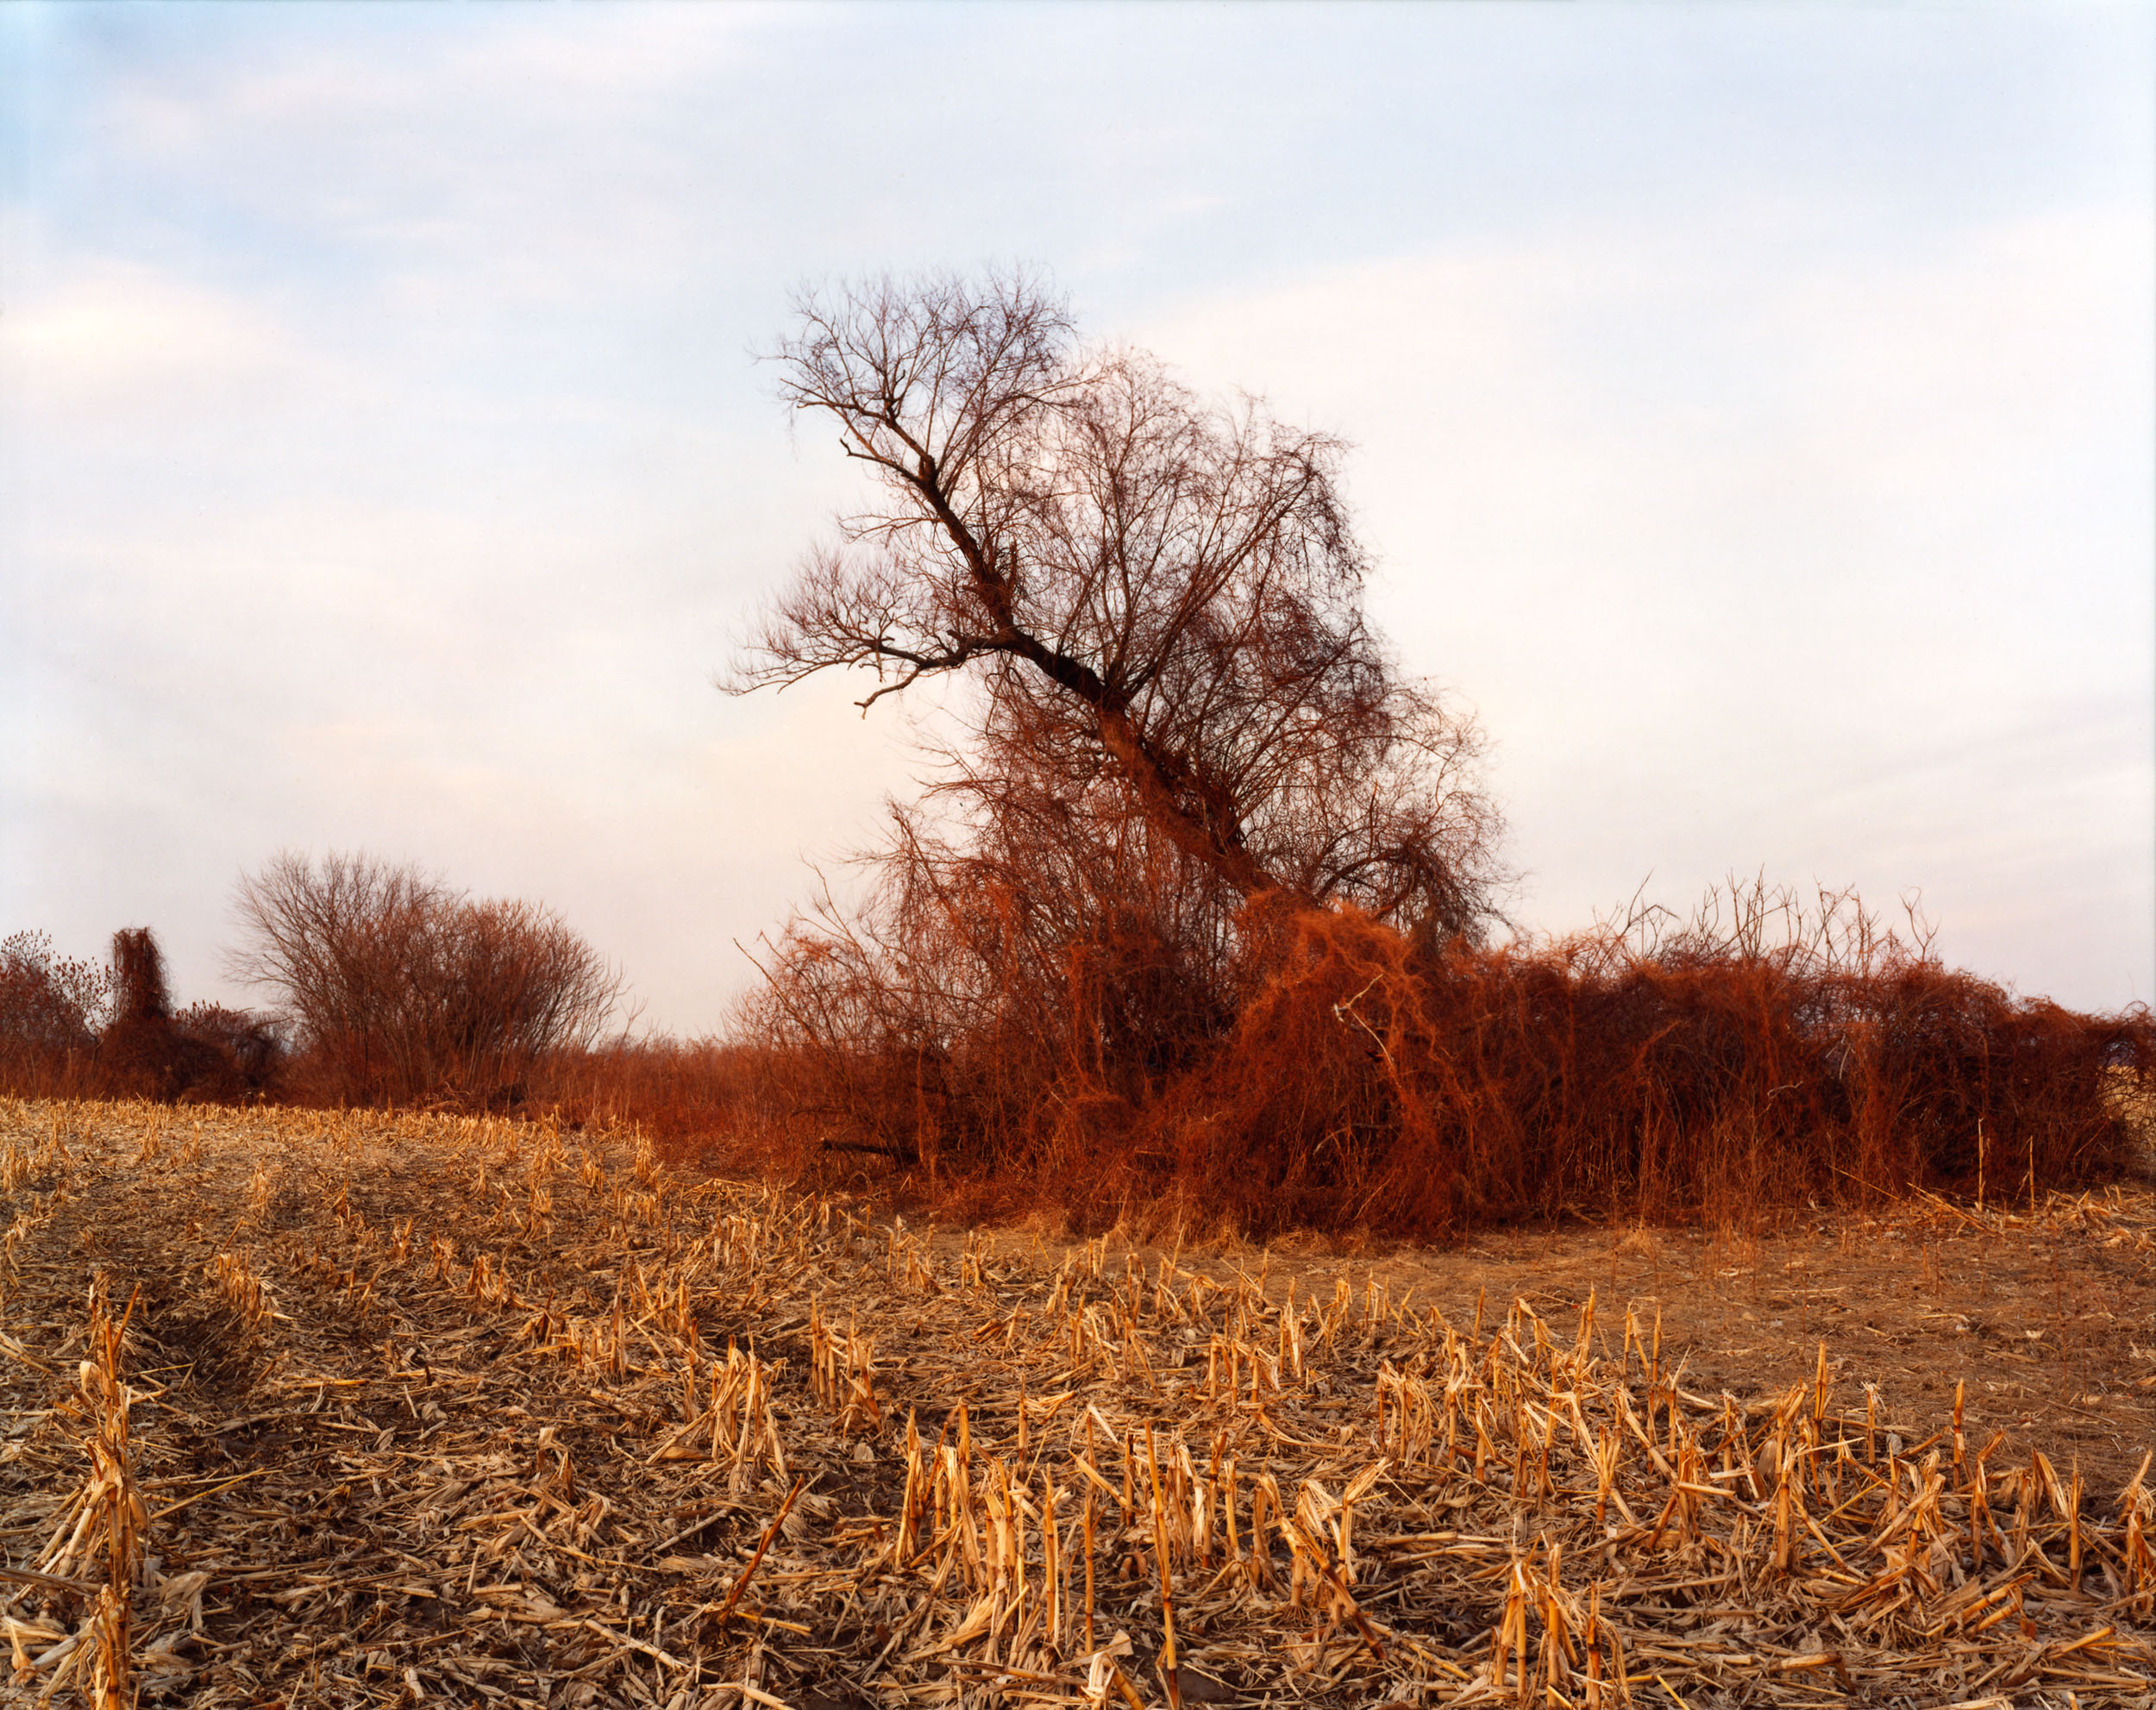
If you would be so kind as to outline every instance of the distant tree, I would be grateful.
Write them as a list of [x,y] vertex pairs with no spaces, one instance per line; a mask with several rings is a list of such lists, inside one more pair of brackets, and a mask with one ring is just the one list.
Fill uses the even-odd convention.
[[967,787],[978,803],[1039,791],[1081,810],[1094,830],[1131,819],[1242,899],[1275,893],[1316,905],[1345,902],[1422,936],[1473,935],[1491,918],[1497,816],[1469,774],[1477,743],[1471,723],[1399,673],[1362,611],[1366,562],[1338,487],[1341,442],[1280,423],[1249,398],[1225,407],[1200,399],[1142,351],[1081,349],[1062,302],[1028,275],[843,285],[799,299],[797,329],[774,352],[787,401],[837,426],[843,449],[874,479],[866,507],[841,519],[838,542],[811,556],[757,630],[734,688],[784,686],[830,667],[868,668],[880,678],[863,708],[929,678],[963,673]]
[[235,976],[276,993],[294,1038],[328,1094],[357,1103],[433,1100],[468,1104],[514,1102],[536,1067],[548,1054],[594,1044],[617,1012],[625,988],[618,974],[549,910],[530,902],[475,900],[419,869],[362,855],[330,854],[318,867],[304,855],[286,852],[239,883],[235,910],[244,939],[230,961]]

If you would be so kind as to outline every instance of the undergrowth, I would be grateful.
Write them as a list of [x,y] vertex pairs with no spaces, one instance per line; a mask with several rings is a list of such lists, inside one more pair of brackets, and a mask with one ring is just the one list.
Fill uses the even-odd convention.
[[[2156,1029],[2147,1009],[2085,1016],[1943,965],[1923,931],[1883,933],[1850,894],[1827,894],[1808,907],[1758,886],[1732,886],[1686,923],[1656,911],[1552,943],[1423,946],[1349,908],[1244,910],[1232,1017],[1211,1036],[1156,1041],[1146,1073],[1094,1051],[1117,982],[1073,956],[1059,1006],[936,1032],[885,988],[833,1001],[830,967],[780,961],[737,1111],[803,1174],[872,1168],[943,1202],[976,1211],[1050,1206],[1080,1228],[1125,1222],[1263,1236],[1296,1226],[1428,1238],[1476,1224],[1568,1216],[1727,1224],[1789,1206],[1878,1204],[1921,1190],[2000,1197],[2085,1186],[2146,1169],[2146,1129],[2134,1108],[2156,1088]],[[893,970],[864,961],[851,977],[868,982]]]
[[[1805,905],[1756,885],[1731,886],[1684,923],[1654,910],[1562,940],[1501,945],[1415,941],[1350,907],[1244,906],[1218,940],[1230,948],[1198,982],[1168,936],[1122,924],[1055,959],[978,958],[997,975],[972,987],[862,943],[791,939],[731,1038],[621,1040],[544,1055],[514,1087],[471,1095],[471,1109],[516,1108],[594,1128],[636,1127],[671,1156],[828,1187],[845,1183],[948,1218],[1045,1218],[1063,1227],[1269,1237],[1292,1230],[1428,1239],[1493,1223],[1568,1218],[1749,1226],[1791,1207],[1880,1206],[1921,1191],[2003,1201],[2147,1173],[2156,1110],[2156,1025],[2147,1009],[2083,1015],[1942,964],[1923,930],[1887,933],[1846,893]],[[38,941],[10,941],[0,1078],[13,1093],[339,1105],[335,1080],[260,1018],[204,1006],[172,1011],[154,943],[126,934],[112,974],[54,961]],[[464,1109],[448,1093],[407,1106]]]

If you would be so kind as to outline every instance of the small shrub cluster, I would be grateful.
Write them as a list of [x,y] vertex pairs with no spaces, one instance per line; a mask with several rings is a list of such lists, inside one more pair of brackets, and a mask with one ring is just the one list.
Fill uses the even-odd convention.
[[42,932],[19,932],[0,944],[0,1086],[19,1096],[60,1096],[228,1102],[268,1096],[275,1091],[284,1063],[283,1041],[273,1020],[203,1002],[174,1012],[161,950],[148,929],[130,927],[115,934],[109,962],[100,964],[57,956]]

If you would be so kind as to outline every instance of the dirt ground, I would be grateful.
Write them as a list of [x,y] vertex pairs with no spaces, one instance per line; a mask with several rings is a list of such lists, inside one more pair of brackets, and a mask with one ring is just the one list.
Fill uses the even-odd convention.
[[1489,1235],[1447,1250],[1413,1250],[1368,1259],[1275,1257],[1274,1275],[1294,1272],[1307,1287],[1327,1293],[1342,1274],[1358,1287],[1374,1275],[1399,1299],[1410,1289],[1457,1319],[1520,1295],[1562,1320],[1595,1293],[1605,1329],[1626,1308],[1650,1329],[1658,1313],[1666,1358],[1685,1362],[1692,1387],[1752,1400],[1812,1379],[1822,1345],[1834,1384],[1877,1388],[1881,1418],[1932,1419],[1946,1414],[1962,1385],[1967,1433],[1979,1444],[2001,1431],[2009,1454],[2040,1447],[2061,1462],[2078,1456],[2094,1484],[2123,1484],[2156,1438],[2156,1193],[2139,1186],[2004,1213],[1924,1201],[1889,1218],[1820,1218],[1789,1233],[1760,1237],[1683,1230],[1572,1228]]
[[[1665,1361],[1684,1366],[1686,1387],[1752,1400],[1814,1379],[1822,1347],[1833,1385],[1876,1391],[1880,1419],[1931,1419],[1948,1414],[1961,1386],[1965,1432],[1979,1444],[2002,1432],[2001,1453],[2041,1449],[2063,1463],[2078,1456],[2093,1487],[2123,1485],[2156,1440],[2156,1190],[2136,1184],[2006,1209],[1919,1199],[1885,1216],[1819,1212],[1765,1236],[1687,1228],[1564,1226],[1488,1232],[1443,1248],[1297,1237],[1265,1248],[1230,1245],[1175,1250],[1183,1266],[1220,1276],[1259,1275],[1276,1300],[1288,1289],[1328,1298],[1343,1280],[1358,1297],[1376,1281],[1395,1303],[1433,1306],[1463,1330],[1522,1297],[1552,1320],[1570,1323],[1593,1295],[1604,1341],[1614,1349],[1627,1310],[1651,1338],[1658,1319]],[[999,1248],[1064,1253],[1069,1244],[1003,1230],[987,1237]],[[1128,1250],[1155,1264],[1167,1249],[1109,1237],[1114,1263]]]
[[1984,1212],[1922,1202],[1884,1220],[1819,1219],[1769,1237],[1582,1228],[1493,1235],[1449,1250],[1086,1247],[1025,1231],[910,1229],[860,1207],[668,1172],[622,1139],[491,1121],[0,1103],[1,1701],[89,1701],[121,1670],[121,1701],[300,1710],[447,1703],[554,1710],[873,1710],[905,1706],[1501,1706],[2090,1710],[2156,1695],[2156,1496],[2133,1475],[2153,1441],[2156,1200],[2140,1190]]

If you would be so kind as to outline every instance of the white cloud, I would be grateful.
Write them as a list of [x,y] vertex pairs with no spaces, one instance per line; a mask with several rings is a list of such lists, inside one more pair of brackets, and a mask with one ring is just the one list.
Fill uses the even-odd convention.
[[810,536],[849,478],[818,435],[798,449],[744,355],[802,272],[1025,255],[1060,266],[1097,326],[1358,439],[1352,494],[1384,563],[1374,601],[1411,667],[1449,676],[1483,708],[1538,918],[1574,925],[1653,870],[1676,901],[1730,867],[1926,890],[1972,958],[2089,1002],[2125,994],[2114,963],[2150,968],[2149,212],[2145,167],[2115,168],[2109,135],[2146,135],[2147,85],[2087,14],[1780,14],[1445,9],[1301,12],[770,12],[668,8],[47,11],[35,92],[44,117],[1,218],[0,438],[6,441],[0,910],[90,949],[122,918],[166,928],[183,983],[208,980],[231,874],[279,846],[367,845],[442,865],[461,884],[546,896],[630,968],[665,1022],[707,1026],[742,975],[733,949],[805,892],[799,858],[856,842],[909,765],[886,724],[856,723],[843,686],[739,704],[711,690],[731,627]]
[[0,322],[0,359],[16,369],[16,384],[29,388],[40,410],[106,405],[146,393],[232,385],[275,369],[291,360],[291,347],[276,329],[235,299],[144,268],[111,261],[86,270],[76,278],[15,304]]
[[111,80],[103,108],[118,147],[153,160],[191,148],[225,157],[266,133],[303,150],[310,139],[401,147],[416,130],[436,132],[448,122],[475,136],[515,135],[519,120],[541,119],[569,141],[590,117],[630,118],[669,97],[692,96],[743,60],[749,42],[787,25],[790,9],[747,4],[724,8],[624,5],[599,18],[574,9],[526,9],[482,22],[449,12],[353,28],[354,17],[286,16],[265,28],[248,26],[250,51],[235,55],[204,49],[185,60],[149,60]]
[[[2148,210],[2114,205],[2063,210],[1968,230],[1953,244],[1877,254],[1702,227],[1587,229],[1324,271],[1299,285],[1164,316],[1143,335],[1214,381],[1263,374],[1283,412],[1348,429],[1361,443],[1350,478],[1383,567],[1375,603],[1411,666],[1448,676],[1479,705],[1499,742],[1493,779],[1511,811],[1532,918],[1563,928],[1653,873],[1678,901],[1733,868],[1895,892],[1921,886],[1946,919],[1948,952],[2088,1002],[2122,1000],[2118,968],[2155,961],[2152,610],[2152,240]],[[2040,896],[2046,941],[2012,924]]]

